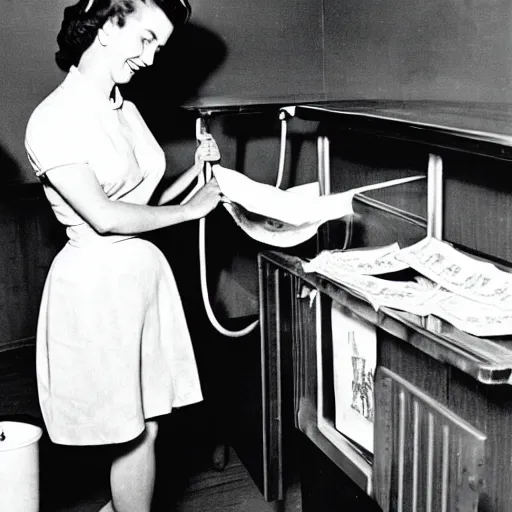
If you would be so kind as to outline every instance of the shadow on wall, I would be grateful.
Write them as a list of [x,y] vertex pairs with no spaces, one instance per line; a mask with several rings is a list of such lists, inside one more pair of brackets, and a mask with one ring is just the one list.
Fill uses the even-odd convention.
[[15,184],[23,182],[23,174],[21,169],[18,163],[5,148],[0,145],[0,184],[5,185]]
[[[195,98],[199,95],[202,86],[208,78],[225,60],[227,53],[226,45],[217,35],[201,26],[190,23],[172,35],[169,42],[156,57],[154,65],[135,76],[125,90],[125,95],[135,102],[157,139],[162,143],[172,140],[190,137],[189,128],[185,131],[179,121],[180,113],[184,116],[183,109],[179,108],[185,101]],[[173,119],[172,124],[167,121]]]
[[[204,84],[215,70],[223,64],[227,54],[227,47],[219,36],[207,29],[193,23],[189,23],[171,36],[169,42],[157,55],[153,66],[138,72],[133,78],[130,83],[123,87],[123,95],[134,102],[154,135],[166,153],[168,171],[159,187],[165,188],[169,181],[174,180],[176,172],[183,170],[192,162],[195,146],[195,113],[181,108],[186,101],[198,97]],[[201,301],[199,278],[199,266],[197,250],[197,223],[184,223],[150,233],[145,236],[157,245],[165,254],[174,270],[180,289],[180,293],[190,325],[206,325],[207,321]]]

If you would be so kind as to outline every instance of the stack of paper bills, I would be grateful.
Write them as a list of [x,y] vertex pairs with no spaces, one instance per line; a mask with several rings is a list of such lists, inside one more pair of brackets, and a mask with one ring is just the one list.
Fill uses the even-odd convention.
[[[364,297],[375,308],[386,306],[424,316],[432,314],[445,320],[461,330],[477,336],[499,336],[512,334],[512,274],[501,270],[490,263],[482,262],[455,249],[448,243],[429,237],[409,247],[401,249],[395,244],[381,248],[345,251],[324,251],[303,266],[305,272],[316,272],[353,289]],[[388,281],[373,276],[396,271],[410,267],[423,275],[410,282]]]
[[477,336],[500,336],[512,334],[512,274],[499,269],[491,263],[479,261],[455,249],[449,244],[433,238],[426,238],[414,245],[403,249],[396,257],[422,274],[440,285],[445,291],[438,299],[434,306],[432,313],[450,323],[461,330]]
[[394,281],[382,279],[374,276],[370,276],[354,274],[352,275],[346,274],[342,282],[342,284],[352,289],[364,298],[377,310],[382,307],[388,307],[408,312],[422,316],[429,315],[432,311],[440,288],[427,288],[417,282],[411,281]]
[[439,284],[445,289],[474,301],[495,306],[502,309],[512,310],[512,274],[499,270],[494,264],[479,261],[455,249],[449,244],[433,238],[426,238],[412,246],[403,249],[396,255],[397,259],[407,264],[425,276]]
[[409,267],[408,263],[398,260],[395,256],[401,251],[397,242],[388,246],[376,248],[356,250],[329,250],[323,251],[309,262],[303,262],[303,268],[305,272],[316,272],[335,279],[346,274],[353,274],[376,275],[399,271]]

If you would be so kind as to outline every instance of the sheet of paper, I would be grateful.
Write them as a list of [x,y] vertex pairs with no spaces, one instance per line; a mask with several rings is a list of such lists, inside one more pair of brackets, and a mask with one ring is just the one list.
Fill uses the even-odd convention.
[[352,274],[344,274],[339,282],[357,292],[364,298],[377,310],[382,307],[388,307],[408,312],[422,316],[430,314],[432,310],[432,306],[435,302],[438,289],[432,290],[412,281],[397,281],[385,280],[377,277],[371,276]]
[[215,164],[212,168],[212,172],[216,179],[224,197],[224,205],[239,227],[255,240],[276,247],[289,247],[298,245],[312,238],[322,224],[330,220],[337,219],[353,214],[352,203],[353,196],[357,193],[395,185],[424,178],[423,176],[392,180],[354,189],[346,192],[324,196],[319,195],[319,187],[317,182],[282,190],[270,185],[257,182],[237,172]]
[[276,247],[292,247],[300,244],[308,240],[314,236],[320,226],[324,222],[308,223],[298,226],[287,224],[287,223],[249,212],[239,205],[235,203],[228,202],[223,205],[233,218],[237,225],[248,235],[255,240],[268,245]]
[[[291,194],[286,191],[267,184],[260,183],[236,171],[214,164],[212,171],[224,196],[232,202],[241,206],[247,211],[292,225],[298,226],[302,224],[314,222],[320,220],[315,211],[317,196],[315,190],[307,191],[302,194]],[[341,208],[345,215],[353,213],[351,205],[345,201]]]
[[334,394],[335,396],[335,428],[344,435],[364,447],[369,452],[373,453],[373,424],[375,412],[373,387],[376,364],[377,338],[375,326],[345,314],[335,302],[331,310],[333,355]]
[[503,309],[512,310],[512,274],[500,270],[490,263],[479,261],[458,251],[447,243],[434,238],[425,238],[416,244],[401,250],[395,257],[406,263],[419,272],[448,290],[472,300],[486,304],[490,304]]
[[352,203],[353,196],[357,193],[396,185],[425,178],[424,176],[417,176],[383,182],[353,189],[345,192],[320,196],[316,185],[294,193],[255,181],[240,173],[216,164],[212,166],[212,171],[224,196],[231,202],[240,205],[247,211],[292,225],[299,226],[306,224],[312,224],[321,223],[353,214]]
[[461,296],[450,293],[445,293],[443,297],[439,299],[433,307],[432,313],[451,324],[460,330],[476,336],[503,336],[512,334],[512,311],[506,311],[495,306],[482,304]]
[[[435,239],[425,239],[413,246],[400,250],[398,244],[369,249],[348,251],[324,251],[303,266],[305,272],[316,272],[355,291],[369,302],[376,310],[382,307],[389,307],[422,316],[435,315],[464,332],[477,336],[503,336],[512,334],[512,305],[506,292],[509,288],[511,275],[498,269],[492,264],[478,261],[456,250],[448,244]],[[393,264],[396,260],[406,267],[410,265],[423,275],[416,277],[415,282],[390,281],[372,277],[394,268]]]
[[337,278],[347,273],[351,274],[354,273],[368,275],[376,275],[399,271],[409,267],[407,263],[396,259],[395,256],[401,250],[397,242],[390,245],[376,248],[347,250],[343,251],[337,250],[326,250],[321,252],[314,258],[308,262],[304,262],[302,266],[305,272],[315,272],[330,277]]

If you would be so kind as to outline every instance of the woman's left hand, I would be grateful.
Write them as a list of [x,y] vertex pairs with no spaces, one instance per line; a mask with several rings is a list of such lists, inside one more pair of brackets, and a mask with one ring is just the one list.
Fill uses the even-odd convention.
[[219,149],[216,142],[213,137],[209,136],[201,141],[195,153],[195,163],[214,162],[219,161],[221,157]]

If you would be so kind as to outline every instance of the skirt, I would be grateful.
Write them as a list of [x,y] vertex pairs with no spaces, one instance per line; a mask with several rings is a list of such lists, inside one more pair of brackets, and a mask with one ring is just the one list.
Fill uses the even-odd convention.
[[77,247],[68,243],[56,257],[49,271],[42,296],[37,332],[37,383],[42,414],[51,440],[56,443],[71,445],[96,445],[126,442],[140,435],[145,427],[145,420],[170,413],[173,408],[199,402],[202,397],[197,367],[181,301],[173,274],[167,260],[158,248],[149,242],[138,238],[129,238],[115,243],[94,244]]

